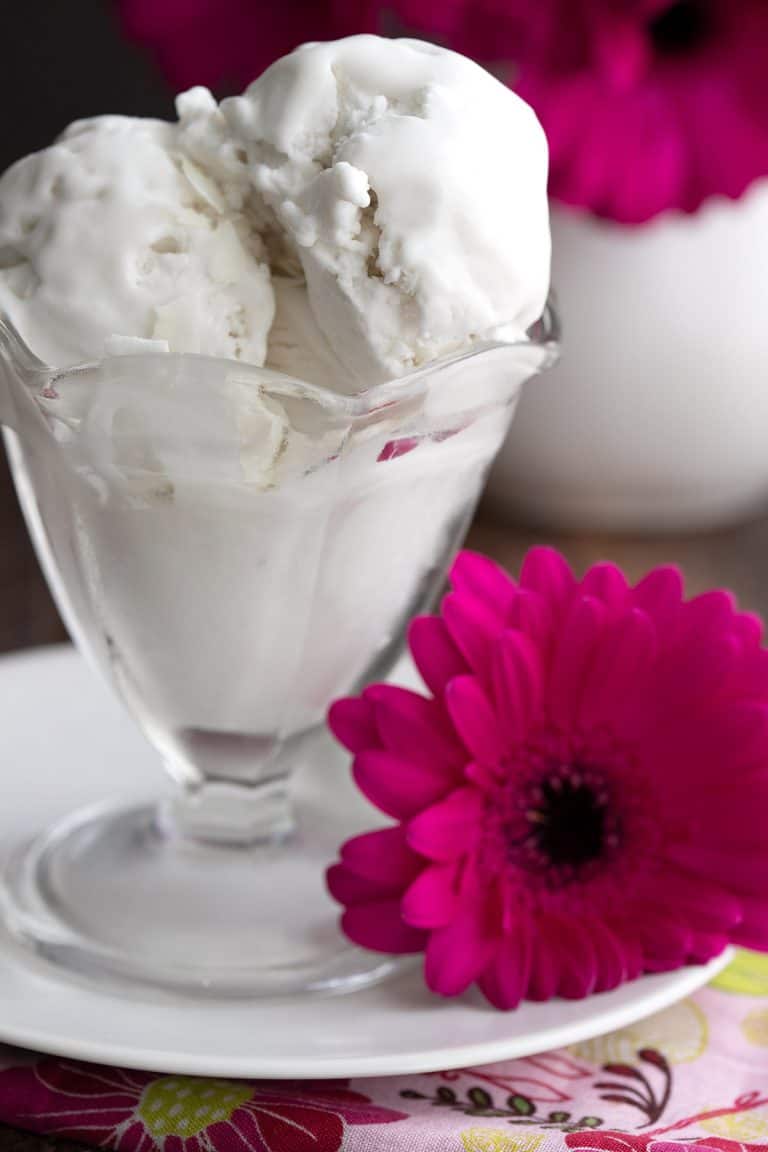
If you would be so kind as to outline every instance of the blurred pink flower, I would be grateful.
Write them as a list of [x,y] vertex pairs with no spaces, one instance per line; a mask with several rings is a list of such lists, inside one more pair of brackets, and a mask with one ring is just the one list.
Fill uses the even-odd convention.
[[695,211],[707,197],[719,194],[737,199],[755,179],[768,174],[768,86],[764,65],[768,28],[768,5],[762,0],[536,0],[455,0],[440,6],[415,0],[399,0],[398,9],[408,25],[425,34],[435,33],[448,44],[481,60],[499,65],[518,91],[536,109],[548,136],[551,154],[550,191],[556,199],[625,223],[640,223],[668,209]]
[[397,824],[350,839],[328,874],[329,889],[344,909],[341,927],[354,942],[371,949],[392,953],[425,951],[425,981],[434,992],[456,996],[476,981],[492,1004],[508,1010],[524,998],[583,997],[641,974],[709,960],[731,942],[768,949],[768,841],[764,834],[768,797],[768,651],[763,650],[758,619],[736,612],[729,594],[715,591],[685,603],[678,571],[658,568],[632,589],[616,566],[598,564],[578,583],[558,553],[535,548],[524,561],[519,585],[487,558],[466,552],[456,559],[440,616],[417,618],[410,629],[410,649],[431,697],[382,683],[332,706],[329,724],[339,740],[354,753],[353,775],[360,790]]

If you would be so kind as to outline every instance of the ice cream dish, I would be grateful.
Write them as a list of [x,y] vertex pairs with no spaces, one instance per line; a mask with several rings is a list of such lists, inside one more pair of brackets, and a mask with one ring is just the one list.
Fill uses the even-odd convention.
[[77,643],[113,684],[179,783],[177,803],[90,814],[38,839],[6,885],[10,927],[55,959],[160,983],[261,991],[354,986],[370,977],[372,960],[344,948],[321,890],[325,858],[311,830],[292,838],[287,782],[334,698],[387,671],[401,652],[407,620],[430,603],[467,526],[489,466],[506,433],[520,385],[552,359],[556,332],[546,302],[549,271],[545,140],[529,108],[476,64],[432,45],[364,36],[302,47],[267,70],[243,95],[220,103],[202,88],[180,95],[176,124],[108,116],[75,124],[51,147],[19,162],[0,179],[0,407],[22,504],[51,587]]

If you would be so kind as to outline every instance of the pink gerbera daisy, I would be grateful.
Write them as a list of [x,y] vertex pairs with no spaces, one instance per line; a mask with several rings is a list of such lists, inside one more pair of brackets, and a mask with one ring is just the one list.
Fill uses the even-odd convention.
[[513,1008],[523,998],[578,997],[611,988],[640,974],[709,960],[732,941],[754,948],[768,948],[768,653],[761,648],[761,625],[755,617],[737,612],[730,594],[717,590],[684,603],[680,573],[661,567],[632,588],[617,567],[601,563],[578,582],[556,552],[537,548],[526,556],[518,585],[489,559],[465,551],[456,559],[440,616],[416,618],[410,627],[410,650],[431,696],[380,683],[332,706],[329,725],[354,756],[353,778],[370,801],[398,823],[351,839],[328,874],[329,890],[344,907],[342,929],[358,945],[388,953],[424,951],[428,987],[444,995],[459,994],[475,981],[496,1007]]

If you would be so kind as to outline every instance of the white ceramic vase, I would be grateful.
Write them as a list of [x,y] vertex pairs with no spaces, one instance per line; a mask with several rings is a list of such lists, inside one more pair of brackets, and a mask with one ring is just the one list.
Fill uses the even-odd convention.
[[746,519],[768,504],[768,189],[764,180],[738,202],[715,199],[694,216],[668,214],[645,226],[627,228],[558,207],[553,208],[553,279],[564,326],[563,355],[555,369],[526,388],[512,432],[492,472],[488,498],[498,513],[569,530],[652,531],[702,530]]

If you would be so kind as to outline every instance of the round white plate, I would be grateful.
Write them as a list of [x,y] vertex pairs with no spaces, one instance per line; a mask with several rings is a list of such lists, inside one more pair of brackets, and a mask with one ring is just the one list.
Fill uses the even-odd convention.
[[[431,996],[424,988],[417,967],[378,987],[343,997],[245,1001],[196,999],[114,988],[65,978],[0,937],[0,1040],[56,1054],[161,1072],[258,1078],[326,1078],[411,1073],[490,1063],[570,1044],[626,1025],[682,998],[713,977],[728,960],[643,979],[608,993],[578,1002],[527,1003],[514,1013],[498,1013],[473,994],[450,1003]],[[0,659],[0,843],[5,848],[74,807],[97,799],[154,795],[166,786],[153,752],[85,664],[68,646]],[[355,802],[342,759],[330,756],[322,775],[336,797],[347,788],[351,831],[372,820],[372,814]]]

